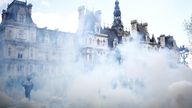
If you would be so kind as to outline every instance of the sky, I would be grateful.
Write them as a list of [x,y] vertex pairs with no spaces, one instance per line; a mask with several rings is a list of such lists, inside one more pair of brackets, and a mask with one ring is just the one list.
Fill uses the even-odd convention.
[[[191,3],[192,5],[192,0],[119,0],[120,4],[120,8],[122,15],[122,21],[125,28],[130,29],[130,21],[136,19],[140,22],[148,22],[148,28],[150,35],[154,34],[157,37],[162,34],[169,35],[173,35],[178,45],[179,46],[184,44],[186,45],[188,41],[187,34],[184,28],[184,20],[188,20],[192,14]],[[102,25],[111,25],[113,21],[113,17],[114,5],[115,0],[70,0],[72,1],[66,0],[28,0],[27,2],[33,4],[33,10],[32,17],[34,21],[38,27],[47,27],[51,29],[58,29],[62,31],[73,32],[77,31],[78,25],[78,12],[77,10],[79,6],[84,5],[89,9],[94,11],[98,10],[102,10]],[[10,3],[14,0],[0,0],[0,10],[6,9],[8,3]],[[24,1],[26,0],[19,0]],[[1,17],[0,20],[1,22]]]

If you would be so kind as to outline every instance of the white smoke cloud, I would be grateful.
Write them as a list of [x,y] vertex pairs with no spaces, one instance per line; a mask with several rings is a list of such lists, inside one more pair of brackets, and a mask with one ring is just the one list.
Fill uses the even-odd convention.
[[[162,50],[155,50],[146,48],[142,45],[135,42],[117,46],[123,58],[122,64],[118,63],[115,58],[115,51],[109,51],[107,56],[97,58],[97,61],[93,65],[87,64],[81,59],[76,59],[77,55],[79,55],[79,46],[77,42],[73,43],[73,39],[69,38],[63,42],[65,53],[61,55],[65,58],[65,62],[59,65],[63,65],[63,67],[58,74],[54,72],[50,73],[37,72],[32,81],[34,84],[34,88],[31,93],[31,99],[29,102],[25,97],[23,88],[19,82],[14,88],[10,89],[6,87],[7,75],[0,77],[0,94],[1,100],[0,105],[1,107],[20,108],[86,108],[100,108],[104,107],[119,108],[129,108],[127,107],[136,108],[191,108],[191,104],[192,74],[191,70],[187,67],[178,63],[178,55],[176,52],[164,49]],[[93,66],[90,69],[89,66]]]
[[[63,66],[59,73],[47,73],[37,72],[32,81],[34,84],[34,88],[31,93],[32,98],[29,102],[24,95],[24,90],[20,84],[21,83],[14,82],[18,85],[13,88],[7,88],[8,75],[0,76],[0,107],[17,108],[89,108],[104,108],[108,107],[113,108],[182,108],[191,108],[192,106],[191,102],[192,92],[192,71],[187,67],[178,63],[178,57],[177,53],[166,49],[158,51],[145,48],[137,43],[132,43],[121,45],[118,47],[123,57],[123,63],[119,65],[115,59],[114,52],[110,51],[106,57],[102,57],[94,64],[92,68],[81,59],[74,58],[79,54],[79,45],[74,46],[71,39],[67,39],[63,44],[65,47],[65,54],[61,55],[65,58],[65,63],[61,63]],[[72,19],[66,20],[66,17],[55,14],[34,13],[34,21],[42,26],[47,25],[51,27],[62,27],[64,25],[69,28],[73,28],[74,24],[70,20]],[[62,23],[64,20],[71,23],[66,24]]]
[[[93,68],[87,70],[85,65],[82,60],[77,61],[73,61],[76,59],[69,59],[63,64],[63,68],[60,72],[56,74],[52,73],[44,73],[38,72],[39,74],[33,78],[33,82],[36,89],[32,90],[32,98],[30,102],[24,98],[24,90],[18,88],[13,91],[8,91],[13,94],[8,93],[9,96],[1,86],[1,101],[0,106],[12,107],[21,108],[43,108],[59,108],[63,107],[70,108],[85,108],[89,107],[94,108],[104,107],[119,108],[125,108],[129,107],[134,108],[191,108],[191,101],[192,93],[191,95],[192,83],[192,75],[191,70],[187,67],[177,63],[177,53],[167,50],[163,50],[157,51],[144,48],[140,45],[133,43],[128,44],[119,46],[119,50],[123,56],[123,62],[119,65],[115,60],[113,55],[109,55],[100,61],[95,63]],[[68,42],[64,43],[66,50],[70,52],[62,55],[68,58],[75,58],[73,52],[77,52],[76,47],[71,45],[71,40],[68,40]],[[67,47],[70,45],[71,47]]]
[[169,88],[171,103],[172,107],[177,108],[191,108],[192,104],[192,83],[188,81],[184,81],[186,80],[174,83],[171,86],[170,84]]

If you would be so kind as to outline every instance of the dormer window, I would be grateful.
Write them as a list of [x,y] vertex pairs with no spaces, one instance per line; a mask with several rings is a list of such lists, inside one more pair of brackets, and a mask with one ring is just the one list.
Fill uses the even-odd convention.
[[17,17],[18,22],[23,23],[25,22],[26,18],[26,13],[24,8],[21,8],[18,10]]
[[24,23],[25,21],[25,15],[24,14],[20,14],[18,18],[18,19],[20,23]]

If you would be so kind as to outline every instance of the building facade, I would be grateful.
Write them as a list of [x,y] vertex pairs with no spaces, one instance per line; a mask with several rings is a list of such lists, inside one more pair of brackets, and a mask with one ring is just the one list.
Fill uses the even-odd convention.
[[62,66],[59,66],[60,62],[63,62],[65,58],[62,55],[66,52],[63,45],[70,37],[75,35],[74,34],[65,32],[61,32],[57,30],[50,30],[46,28],[38,28],[34,23],[31,16],[32,12],[32,4],[28,4],[25,2],[15,0],[10,4],[8,5],[7,9],[2,11],[2,21],[0,27],[0,62],[0,73],[8,73],[18,75],[18,73],[22,73],[21,74],[26,76],[32,73],[39,72],[51,72],[59,70]]
[[[101,14],[102,14],[100,10],[94,11],[96,12],[87,10],[84,6],[80,6],[78,9],[79,15],[79,27],[77,33],[80,37],[84,37],[82,39],[86,40],[85,44],[88,40],[90,44],[98,45],[102,45],[99,47],[95,46],[83,47],[83,52],[87,52],[94,51],[90,54],[93,55],[99,54],[100,51],[104,52],[100,54],[106,54],[107,54],[108,50],[114,50],[118,44],[122,44],[131,42],[132,41],[138,41],[138,43],[147,48],[157,49],[162,49],[166,48],[172,50],[176,50],[178,49],[176,43],[176,42],[173,37],[174,36],[167,36],[163,35],[159,36],[156,41],[154,34],[150,38],[150,36],[148,32],[148,24],[146,23],[138,23],[137,20],[132,20],[131,23],[131,29],[129,32],[126,28],[125,30],[124,27],[123,23],[121,19],[121,13],[120,9],[119,2],[120,1],[116,0],[113,14],[114,18],[113,22],[111,27],[101,27]],[[95,56],[89,57],[90,53],[86,55],[86,53],[83,54],[87,57],[85,58],[93,58]],[[90,40],[94,40],[91,43]],[[91,37],[92,39],[89,38]]]
[[[79,17],[79,27],[77,33],[73,33],[63,32],[56,30],[50,30],[46,28],[38,28],[32,19],[32,4],[27,4],[27,2],[17,1],[19,0],[14,0],[11,4],[8,5],[7,9],[2,11],[2,21],[0,25],[0,74],[9,73],[13,75],[19,73],[26,76],[32,73],[41,72],[55,72],[59,71],[62,67],[61,62],[65,62],[67,58],[63,55],[67,53],[74,53],[67,50],[65,43],[70,43],[69,40],[71,41],[71,44],[78,44],[80,56],[89,62],[93,62],[95,58],[105,55],[110,51],[108,50],[114,50],[118,44],[122,44],[128,42],[139,39],[140,44],[148,47],[155,48],[160,48],[177,49],[176,43],[172,36],[167,36],[163,35],[158,38],[157,42],[154,35],[150,38],[147,28],[148,23],[139,23],[135,20],[131,21],[131,31],[125,30],[121,19],[121,13],[119,4],[118,0],[115,1],[115,6],[113,14],[114,15],[114,19],[112,27],[101,27],[101,11],[99,10],[94,12],[87,10],[84,6],[78,7]],[[137,37],[134,37],[134,33],[138,33]]]

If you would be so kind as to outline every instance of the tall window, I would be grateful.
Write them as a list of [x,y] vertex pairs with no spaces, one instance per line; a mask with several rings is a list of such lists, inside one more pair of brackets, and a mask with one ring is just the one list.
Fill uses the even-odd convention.
[[22,53],[18,53],[18,59],[22,59],[23,58],[23,54]]
[[103,40],[103,47],[105,44],[105,40]]
[[24,65],[18,64],[17,69],[18,72],[23,72],[24,70]]
[[97,39],[97,45],[100,45],[100,41],[101,40]]
[[8,56],[11,56],[11,48],[8,48]]
[[31,49],[31,58],[33,58],[33,49]]

